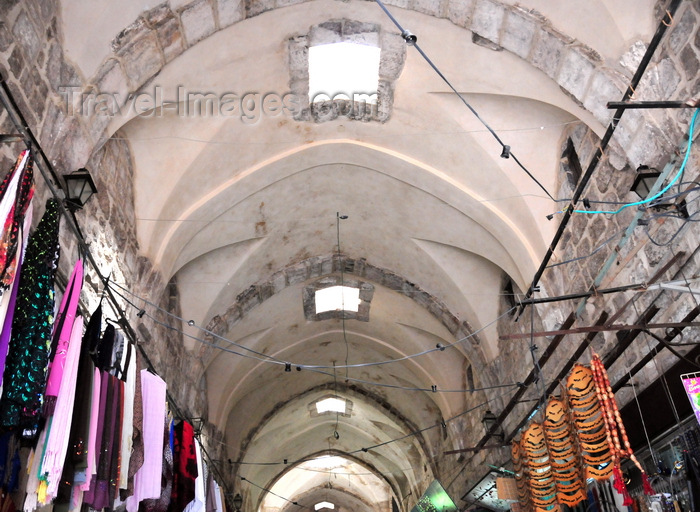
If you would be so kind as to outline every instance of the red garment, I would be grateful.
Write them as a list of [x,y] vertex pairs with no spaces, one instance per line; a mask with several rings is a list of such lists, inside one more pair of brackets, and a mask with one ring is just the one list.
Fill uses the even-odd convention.
[[195,499],[195,480],[198,475],[196,455],[194,443],[195,443],[193,427],[184,420],[174,427],[174,443],[173,452],[174,466],[173,485],[170,505],[167,512],[182,512],[189,503]]

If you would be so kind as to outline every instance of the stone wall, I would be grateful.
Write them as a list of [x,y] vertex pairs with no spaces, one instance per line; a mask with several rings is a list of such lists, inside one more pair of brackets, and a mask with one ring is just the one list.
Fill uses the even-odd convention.
[[[169,286],[147,259],[139,255],[132,185],[133,167],[129,145],[117,136],[104,141],[102,129],[94,118],[70,115],[60,88],[70,86],[81,87],[86,81],[62,54],[58,2],[7,0],[0,10],[0,71],[29,127],[39,141],[59,176],[84,166],[89,168],[99,192],[75,217],[102,275],[140,296],[152,297],[153,290],[163,290],[162,296],[154,300],[160,308],[176,311],[179,303],[176,286]],[[156,370],[169,384],[169,393],[185,417],[206,416],[206,384],[199,359],[185,352],[179,333],[168,327],[180,328],[179,324],[152,306],[129,305],[135,298],[127,295],[117,301],[138,334],[138,340]],[[57,281],[65,283],[78,254],[76,238],[63,219],[61,231],[62,251]],[[100,299],[103,287],[94,269],[88,268],[81,306],[84,314],[90,314]],[[46,182],[35,165],[36,194],[34,223],[39,221],[46,199],[52,195]],[[0,170],[7,172],[25,145],[18,143],[0,146]],[[8,113],[0,108],[0,133],[17,133]],[[116,319],[118,315],[107,306],[104,315]],[[146,316],[137,318],[138,308],[146,309]],[[210,434],[217,439],[221,436],[209,426]],[[218,443],[209,450],[218,454]],[[62,183],[53,183],[59,190]]]

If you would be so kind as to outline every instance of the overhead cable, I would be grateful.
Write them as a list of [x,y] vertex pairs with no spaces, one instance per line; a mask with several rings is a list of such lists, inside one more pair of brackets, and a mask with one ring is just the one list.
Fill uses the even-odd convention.
[[401,32],[401,35],[408,45],[415,47],[420,54],[429,65],[445,83],[457,96],[461,101],[483,125],[501,146],[502,151],[500,156],[505,159],[512,157],[517,164],[547,195],[552,201],[554,198],[548,191],[531,173],[520,161],[513,153],[510,146],[505,144],[498,135],[478,113],[474,108],[452,84],[420,47],[417,42],[417,37],[404,28],[400,24],[389,11],[381,0],[375,0],[375,1]]

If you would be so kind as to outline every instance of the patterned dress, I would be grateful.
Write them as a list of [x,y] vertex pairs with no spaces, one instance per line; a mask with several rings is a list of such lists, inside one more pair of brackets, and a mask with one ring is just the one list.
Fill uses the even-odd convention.
[[15,312],[12,325],[12,333],[3,378],[3,395],[0,401],[0,427],[22,429],[25,437],[34,438],[37,433],[46,381],[46,374],[51,343],[54,303],[54,278],[59,256],[59,244],[58,240],[60,219],[59,203],[54,199],[49,199],[42,219],[30,238],[21,272]]

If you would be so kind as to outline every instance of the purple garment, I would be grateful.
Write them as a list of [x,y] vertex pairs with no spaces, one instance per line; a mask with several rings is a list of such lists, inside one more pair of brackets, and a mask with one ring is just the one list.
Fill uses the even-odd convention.
[[[95,456],[95,464],[94,473],[88,476],[90,479],[90,486],[85,492],[83,501],[85,504],[92,505],[96,497],[97,491],[97,472],[100,461],[106,451],[107,447],[102,444],[105,422],[105,412],[107,408],[108,386],[110,375],[106,372],[98,370],[100,374],[100,398],[97,419],[97,427],[95,430],[95,438],[96,440],[94,458]],[[100,507],[93,507],[94,508],[102,508]]]

